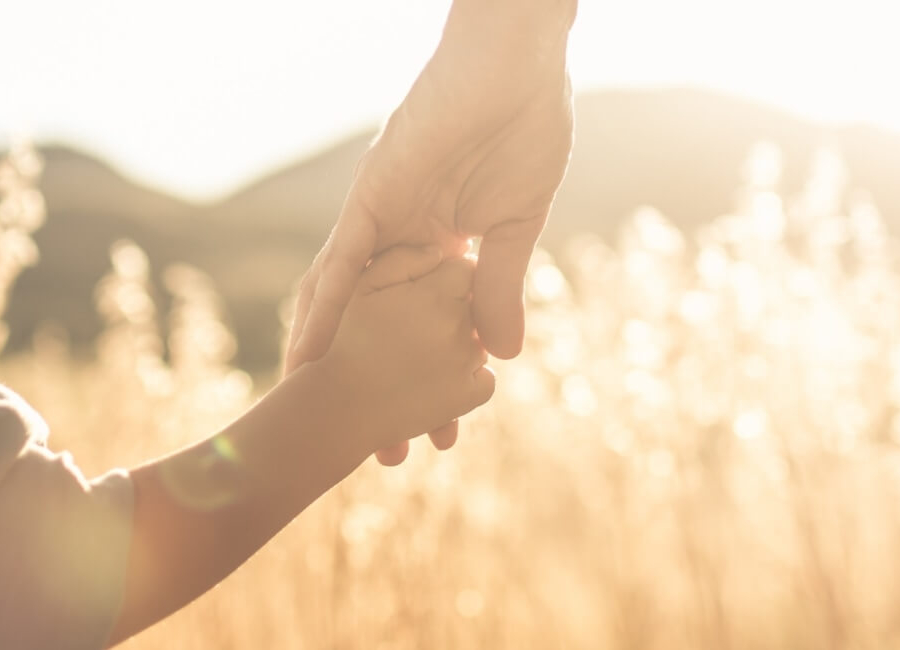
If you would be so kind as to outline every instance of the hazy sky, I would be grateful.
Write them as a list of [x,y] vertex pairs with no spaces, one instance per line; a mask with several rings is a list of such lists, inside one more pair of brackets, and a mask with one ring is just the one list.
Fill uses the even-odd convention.
[[[27,132],[39,140],[58,140],[103,155],[136,179],[192,198],[210,198],[353,130],[380,120],[401,98],[437,42],[450,0],[243,0],[155,0],[151,2],[112,0],[0,0],[0,146],[10,133]],[[896,81],[900,42],[895,36],[900,12],[893,0],[830,1],[826,0],[629,0],[618,2],[582,0],[569,52],[575,90],[614,86],[704,85],[778,104],[819,120],[869,121],[900,130],[900,85]]]

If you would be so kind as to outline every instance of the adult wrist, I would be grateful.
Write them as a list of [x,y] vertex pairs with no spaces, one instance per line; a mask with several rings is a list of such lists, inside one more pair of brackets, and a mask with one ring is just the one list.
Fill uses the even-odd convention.
[[511,34],[548,41],[559,41],[564,45],[577,14],[578,0],[454,0],[448,18],[446,29],[451,30],[459,24],[465,24],[469,30],[475,24],[489,26],[492,31],[509,29]]

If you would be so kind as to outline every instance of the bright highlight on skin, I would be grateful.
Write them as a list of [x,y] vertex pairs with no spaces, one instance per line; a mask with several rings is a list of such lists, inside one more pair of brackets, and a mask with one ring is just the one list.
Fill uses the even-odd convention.
[[202,511],[211,511],[231,505],[240,499],[246,480],[244,473],[249,469],[242,465],[239,453],[225,435],[218,435],[212,441],[211,445],[198,447],[178,460],[162,467],[161,473],[163,482],[172,498],[184,507]]

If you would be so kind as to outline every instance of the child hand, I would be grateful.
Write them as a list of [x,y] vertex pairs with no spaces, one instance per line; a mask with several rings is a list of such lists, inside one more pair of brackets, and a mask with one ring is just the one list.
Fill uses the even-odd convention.
[[330,351],[316,364],[330,380],[338,385],[347,409],[355,420],[349,433],[361,437],[369,453],[379,449],[390,448],[426,431],[434,431],[487,401],[494,391],[494,374],[485,366],[487,354],[476,336],[471,313],[471,286],[475,264],[473,260],[459,258],[442,261],[436,248],[395,247],[378,256],[365,270],[349,305]]

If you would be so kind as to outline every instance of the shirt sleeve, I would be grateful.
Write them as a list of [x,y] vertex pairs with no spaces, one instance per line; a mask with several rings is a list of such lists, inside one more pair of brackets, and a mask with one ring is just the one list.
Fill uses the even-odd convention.
[[87,481],[68,453],[57,454],[45,448],[46,428],[42,419],[20,398],[0,385],[0,648],[78,650],[97,650],[105,646],[121,606],[131,532],[133,497],[131,483],[126,471],[117,470],[95,480]]

